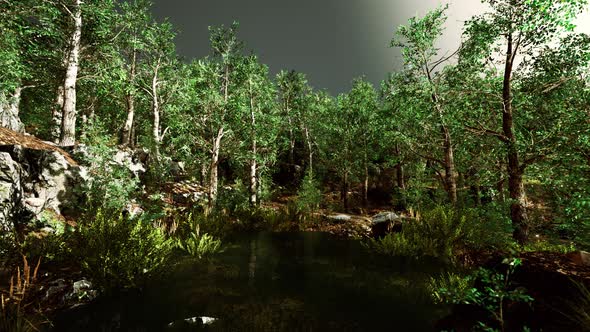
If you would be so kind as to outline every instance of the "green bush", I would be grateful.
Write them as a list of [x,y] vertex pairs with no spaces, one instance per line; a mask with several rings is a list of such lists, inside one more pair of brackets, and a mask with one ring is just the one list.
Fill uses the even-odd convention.
[[407,256],[417,258],[426,256],[446,260],[453,261],[455,252],[463,246],[465,240],[468,236],[467,220],[467,216],[463,215],[455,209],[442,206],[439,206],[426,213],[421,217],[415,220],[409,221],[403,224],[401,233],[397,234],[389,234],[381,239],[371,240],[370,246],[378,252],[394,256]]
[[78,231],[78,247],[83,270],[102,291],[109,292],[116,289],[140,287],[144,281],[161,273],[165,270],[166,264],[173,247],[173,241],[167,238],[163,232],[150,223],[140,219],[130,219],[117,215],[107,215],[99,211],[93,219],[82,224]]
[[384,237],[379,239],[371,239],[369,243],[369,247],[379,254],[391,256],[400,256],[411,257],[415,255],[419,249],[417,244],[410,240],[406,237],[405,232],[400,233],[392,233],[388,234]]
[[313,213],[319,209],[320,204],[322,200],[322,193],[317,182],[314,178],[311,173],[308,172],[302,181],[301,186],[298,192],[296,204],[298,209],[300,213],[307,214]]
[[186,239],[177,240],[177,247],[181,249],[191,255],[200,259],[204,258],[209,257],[214,254],[221,252],[221,241],[208,234],[204,234],[200,235],[196,232],[192,232]]
[[79,157],[83,163],[88,165],[88,173],[92,178],[82,190],[86,198],[87,209],[93,213],[98,210],[109,211],[121,211],[131,199],[134,193],[138,192],[139,179],[136,178],[126,166],[115,163],[113,159],[117,152],[116,143],[98,120],[93,118],[89,123],[82,141],[86,146],[86,152]]
[[[504,329],[504,308],[507,302],[521,302],[528,303],[533,301],[533,298],[526,294],[525,290],[519,287],[515,287],[511,279],[515,271],[522,263],[520,259],[512,258],[514,259],[506,259],[502,262],[507,265],[506,273],[502,273],[482,268],[479,269],[470,275],[464,277],[452,274],[450,274],[442,278],[431,280],[429,287],[433,299],[437,302],[443,302],[449,304],[467,304],[479,306],[484,309],[489,313],[491,320],[498,324],[502,332]],[[477,326],[486,331],[495,331],[484,322],[479,322]],[[479,284],[477,288],[474,285]]]
[[452,304],[459,303],[464,300],[471,297],[474,290],[473,286],[474,284],[474,279],[471,275],[465,276],[450,272],[440,276],[437,278],[431,277],[428,285],[428,289],[435,303],[450,303]]
[[509,206],[504,203],[490,203],[483,207],[463,210],[468,216],[468,223],[469,233],[466,239],[466,246],[472,249],[481,250],[492,249],[490,250],[498,249],[503,250],[513,245],[512,232],[513,230],[511,221],[509,217]]
[[369,247],[380,253],[393,256],[404,256],[417,258],[424,257],[431,257],[452,262],[462,252],[468,249],[475,249],[503,247],[510,239],[509,234],[501,227],[490,227],[494,222],[482,217],[476,210],[459,210],[451,207],[439,206],[423,214],[415,220],[405,222],[402,227],[402,233],[389,234],[382,238],[370,240]]

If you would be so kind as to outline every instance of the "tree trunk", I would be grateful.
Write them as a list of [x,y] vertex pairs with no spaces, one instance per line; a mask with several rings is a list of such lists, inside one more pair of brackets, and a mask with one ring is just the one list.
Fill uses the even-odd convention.
[[64,98],[63,103],[61,129],[59,145],[64,146],[71,146],[75,144],[76,130],[76,86],[79,67],[80,52],[82,29],[82,21],[81,0],[75,0],[72,12],[72,17],[74,21],[74,30],[71,36],[70,43],[69,55],[67,59],[66,74],[64,84]]
[[221,145],[221,141],[224,135],[224,131],[223,127],[218,130],[212,149],[212,155],[211,162],[209,170],[209,201],[208,203],[210,211],[215,207],[218,191],[218,168],[220,149]]
[[295,139],[294,132],[292,126],[292,120],[290,116],[288,116],[289,132],[289,165],[293,172],[294,174],[295,166],[294,155],[295,143]]
[[0,104],[0,124],[1,126],[12,130],[17,132],[24,133],[24,126],[19,116],[19,110],[23,86],[18,86],[14,91],[11,96],[9,96],[5,104]]
[[523,175],[524,169],[521,169],[518,150],[516,145],[517,141],[513,131],[513,119],[512,98],[511,83],[512,73],[515,55],[513,43],[512,35],[508,35],[508,39],[503,84],[503,117],[502,125],[505,138],[504,142],[507,150],[509,193],[511,200],[511,204],[510,208],[512,224],[514,229],[513,236],[515,240],[522,244],[528,240],[528,219],[525,202],[525,195],[523,181]]
[[52,119],[51,124],[52,122],[51,134],[52,142],[59,143],[60,136],[61,130],[61,125],[63,116],[64,94],[64,89],[63,85],[58,85],[56,93],[56,97],[54,105],[52,109]]
[[364,159],[364,171],[363,192],[363,203],[365,208],[368,204],[368,197],[369,177],[368,158],[367,153],[365,148]]
[[454,153],[450,134],[447,127],[442,125],[441,130],[443,134],[444,142],[444,161],[445,177],[446,187],[448,195],[449,200],[451,204],[456,205],[457,201],[457,179],[455,171],[454,157]]
[[[131,139],[131,133],[134,121],[135,109],[135,95],[131,91],[126,94],[127,117],[121,132],[121,138],[120,143],[124,146],[129,146]],[[133,85],[135,80],[136,72],[136,65],[137,51],[133,50],[131,62],[130,75],[130,80],[129,84]]]
[[343,203],[343,207],[345,212],[348,212],[349,208],[348,191],[349,191],[348,184],[348,171],[345,171],[343,178],[343,181],[341,191],[341,198]]
[[498,200],[499,202],[503,202],[505,201],[504,192],[504,186],[505,180],[502,178],[496,185],[496,189],[498,192]]
[[401,160],[401,153],[400,148],[398,144],[396,144],[395,149],[395,155],[400,159],[399,163],[395,166],[396,172],[397,187],[401,190],[405,190],[405,178],[404,171],[403,160]]
[[251,147],[251,154],[252,154],[250,162],[250,205],[254,207],[257,205],[258,198],[257,195],[258,188],[257,183],[258,183],[257,168],[257,148],[256,125],[256,119],[254,109],[254,103],[252,95],[254,91],[250,90],[251,95],[250,100],[251,126],[251,134],[252,138]]
[[307,125],[303,124],[303,130],[307,147],[308,153],[308,171],[310,176],[313,177],[313,148],[311,139]]
[[158,76],[160,63],[159,59],[154,71],[152,79],[151,93],[152,101],[153,129],[152,136],[153,136],[156,160],[160,159],[161,130],[160,119],[160,109],[158,93]]
[[444,177],[444,186],[451,204],[456,205],[457,201],[457,181],[455,172],[454,155],[451,136],[449,130],[445,124],[443,114],[443,112],[439,97],[436,90],[436,87],[431,75],[430,69],[426,63],[426,74],[429,82],[433,90],[431,97],[434,107],[440,118],[441,133],[443,139],[444,161],[445,176]]

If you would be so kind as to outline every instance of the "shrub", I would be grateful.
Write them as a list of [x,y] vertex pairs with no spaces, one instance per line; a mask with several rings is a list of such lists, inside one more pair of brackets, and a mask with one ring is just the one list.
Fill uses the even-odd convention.
[[452,208],[448,208],[443,206],[439,206],[424,214],[422,217],[415,220],[406,222],[402,227],[402,232],[398,234],[389,234],[381,239],[371,240],[369,246],[378,252],[389,255],[398,256],[406,256],[418,258],[426,256],[448,261],[452,261],[457,250],[463,247],[469,232],[467,225],[467,216]]
[[87,274],[102,291],[109,292],[119,288],[133,288],[140,287],[142,282],[164,271],[165,265],[173,247],[172,240],[168,239],[162,231],[151,224],[140,219],[131,219],[125,218],[120,215],[106,215],[99,211],[93,220],[82,224],[79,228],[78,239],[83,272]]
[[319,207],[322,200],[322,193],[316,180],[314,179],[312,174],[308,172],[302,181],[301,186],[298,192],[297,200],[296,204],[299,212],[305,214],[309,214],[315,212]]
[[[437,301],[441,301],[450,304],[469,304],[478,306],[484,309],[489,313],[492,320],[499,325],[501,331],[504,331],[504,307],[507,302],[522,302],[527,303],[533,301],[533,298],[526,294],[523,288],[515,287],[512,282],[511,278],[518,266],[522,263],[520,259],[512,258],[514,259],[506,259],[502,262],[507,265],[506,273],[502,273],[482,268],[470,275],[465,277],[450,274],[446,277],[435,280],[431,280],[430,287],[432,297]],[[479,322],[478,326],[484,330],[493,331],[485,322]],[[472,285],[479,284],[477,288]]]
[[445,274],[444,274],[437,278],[431,277],[428,285],[428,289],[435,303],[451,303],[453,304],[458,303],[473,296],[474,288],[473,289],[474,281],[472,275],[465,276],[450,272]]
[[204,234],[200,235],[196,232],[192,232],[186,239],[177,241],[177,247],[183,250],[189,254],[200,259],[208,257],[221,251],[221,241],[208,234]]
[[418,250],[417,246],[414,242],[409,240],[405,235],[405,233],[392,233],[388,234],[384,237],[379,239],[371,239],[369,243],[369,247],[379,254],[391,256],[405,256],[410,257],[415,255]]
[[88,165],[88,173],[91,177],[93,181],[88,181],[83,189],[88,207],[93,212],[100,210],[121,211],[127,203],[131,200],[133,193],[137,192],[139,181],[126,166],[118,164],[113,160],[117,151],[116,144],[108,133],[104,129],[104,125],[100,123],[97,119],[93,118],[89,123],[88,127],[82,140],[86,145],[86,152],[79,157],[84,163]]
[[479,211],[470,209],[462,210],[444,206],[438,206],[423,214],[415,220],[409,221],[403,224],[401,233],[395,234],[389,234],[383,238],[370,240],[369,247],[378,252],[394,256],[405,256],[417,258],[426,256],[452,262],[462,252],[468,249],[505,248],[511,241],[510,234],[502,224],[483,216]]
[[513,230],[511,221],[509,217],[508,209],[508,205],[504,203],[490,203],[483,207],[464,210],[468,217],[468,224],[469,232],[465,242],[466,246],[472,249],[480,250],[489,249],[498,249],[503,250],[508,247],[512,246],[514,242],[511,235]]

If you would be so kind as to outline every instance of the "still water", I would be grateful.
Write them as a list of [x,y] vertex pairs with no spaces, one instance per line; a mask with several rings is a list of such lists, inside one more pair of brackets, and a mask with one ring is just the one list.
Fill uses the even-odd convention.
[[[432,331],[434,323],[446,313],[446,308],[431,304],[425,286],[429,277],[441,272],[443,267],[436,264],[403,259],[376,257],[366,250],[360,241],[335,237],[324,233],[301,232],[297,233],[262,233],[243,235],[229,242],[225,251],[210,262],[205,263],[187,259],[174,268],[164,281],[160,281],[140,293],[102,299],[92,304],[62,313],[55,321],[55,331],[298,331]],[[202,317],[215,318],[204,325]]]

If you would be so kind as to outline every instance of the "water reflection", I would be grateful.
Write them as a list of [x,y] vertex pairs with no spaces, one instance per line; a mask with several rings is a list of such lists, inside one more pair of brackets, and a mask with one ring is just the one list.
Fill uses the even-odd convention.
[[55,331],[169,331],[174,322],[184,322],[195,317],[212,317],[217,319],[214,323],[206,325],[193,318],[194,324],[173,324],[174,331],[370,331],[430,331],[435,320],[441,316],[443,308],[431,305],[424,289],[424,283],[431,274],[440,272],[440,266],[401,259],[386,259],[375,257],[366,251],[358,241],[336,238],[325,233],[260,233],[242,236],[232,240],[232,245],[213,263],[186,262],[177,267],[166,280],[152,286],[140,294],[128,294],[117,298],[105,299],[86,307],[74,309],[59,316]]

